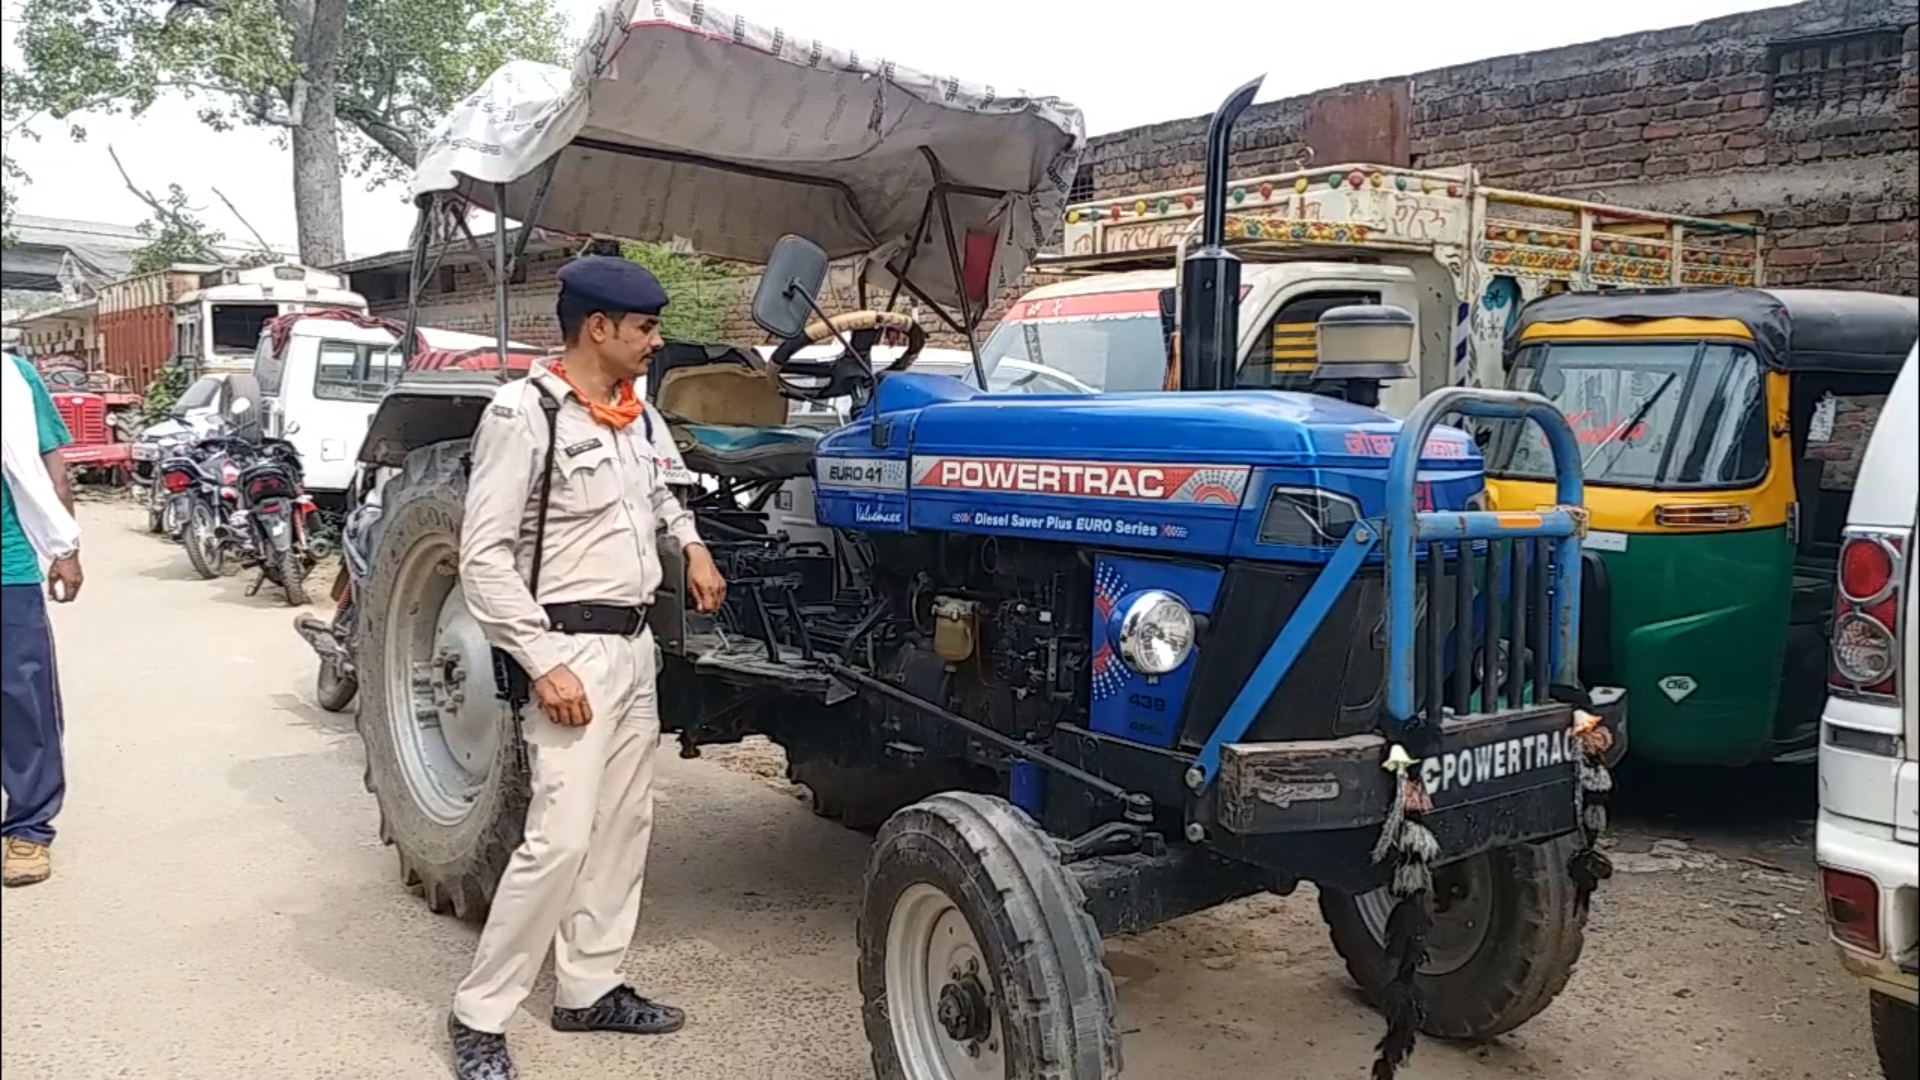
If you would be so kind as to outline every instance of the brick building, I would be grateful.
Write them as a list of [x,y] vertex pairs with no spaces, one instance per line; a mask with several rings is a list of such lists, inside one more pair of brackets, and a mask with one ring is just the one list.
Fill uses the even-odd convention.
[[[1913,0],[1810,0],[1704,22],[1327,90],[1258,107],[1241,118],[1234,137],[1233,166],[1242,175],[1347,161],[1422,169],[1471,164],[1497,186],[1702,216],[1750,214],[1767,225],[1766,274],[1769,284],[1859,288],[1915,295],[1920,267],[1920,67]],[[1199,184],[1203,167],[1206,116],[1095,136],[1075,180],[1075,202]],[[490,333],[494,310],[485,275],[464,250],[449,256],[422,309],[428,325]],[[558,244],[530,258],[524,282],[512,286],[510,315],[516,339],[551,344],[553,274],[567,254]],[[400,252],[342,266],[378,313],[404,316],[407,254]],[[739,312],[725,323],[728,339],[749,344],[763,339],[744,311],[754,280],[741,279]],[[853,303],[843,270],[830,283],[830,311]]]
[[[1355,160],[1417,169],[1476,164],[1485,181],[1499,186],[1701,216],[1752,213],[1768,226],[1767,282],[1871,289],[1910,295],[1920,291],[1916,278],[1916,151],[1920,149],[1920,61],[1916,61],[1916,9],[1911,0],[1812,0],[1671,29],[1648,32],[1323,91],[1258,107],[1241,118],[1234,136],[1235,169],[1243,175]],[[1094,138],[1076,181],[1076,201],[1199,184],[1207,118],[1198,117]]]

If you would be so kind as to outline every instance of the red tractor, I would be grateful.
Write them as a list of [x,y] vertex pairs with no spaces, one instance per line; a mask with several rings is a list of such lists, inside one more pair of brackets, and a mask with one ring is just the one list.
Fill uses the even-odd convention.
[[109,483],[126,484],[131,476],[132,448],[127,438],[128,422],[136,416],[141,396],[123,390],[120,377],[101,372],[88,372],[80,362],[67,355],[36,360],[36,365],[73,440],[63,453],[70,467],[104,472]]

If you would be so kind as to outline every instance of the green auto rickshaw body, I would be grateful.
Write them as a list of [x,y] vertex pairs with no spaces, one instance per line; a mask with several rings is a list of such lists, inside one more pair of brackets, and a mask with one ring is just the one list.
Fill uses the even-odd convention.
[[[1665,763],[1734,766],[1807,754],[1814,745],[1825,686],[1835,564],[1852,478],[1878,409],[1920,331],[1920,301],[1866,292],[1740,288],[1560,294],[1524,308],[1507,342],[1510,386],[1543,394],[1561,406],[1582,444],[1589,518],[1582,606],[1583,682],[1627,687],[1634,701],[1632,753]],[[1521,510],[1553,502],[1545,446],[1513,427],[1494,431],[1487,458],[1489,498],[1496,509]]]

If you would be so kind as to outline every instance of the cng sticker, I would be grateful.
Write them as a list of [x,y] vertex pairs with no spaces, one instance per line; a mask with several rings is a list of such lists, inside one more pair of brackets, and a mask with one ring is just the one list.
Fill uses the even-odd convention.
[[1658,684],[1659,689],[1674,703],[1678,704],[1694,693],[1698,686],[1697,681],[1688,675],[1671,675],[1661,679]]

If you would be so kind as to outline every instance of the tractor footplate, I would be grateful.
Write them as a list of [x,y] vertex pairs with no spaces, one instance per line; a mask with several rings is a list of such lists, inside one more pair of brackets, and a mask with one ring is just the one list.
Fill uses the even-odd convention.
[[[1443,720],[1438,751],[1416,765],[1434,807],[1427,820],[1451,858],[1481,850],[1571,832],[1576,828],[1579,747],[1573,736],[1573,709],[1560,703]],[[1372,827],[1385,821],[1394,802],[1393,775],[1384,768],[1392,744],[1380,735],[1359,735],[1337,740],[1230,744],[1223,748],[1215,812],[1220,827],[1242,837]]]

